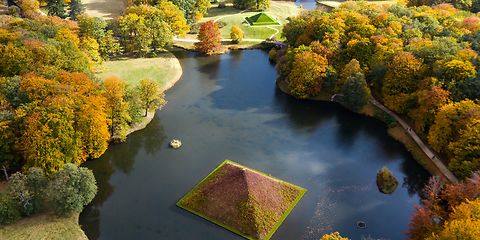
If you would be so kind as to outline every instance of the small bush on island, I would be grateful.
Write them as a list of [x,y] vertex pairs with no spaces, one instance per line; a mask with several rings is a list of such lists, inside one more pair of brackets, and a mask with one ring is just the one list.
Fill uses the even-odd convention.
[[395,177],[387,167],[383,167],[377,174],[376,181],[379,191],[385,194],[390,194],[394,192],[398,186],[398,181]]
[[80,213],[85,205],[86,205],[92,201],[97,191],[96,181],[93,174],[89,169],[77,166],[73,164],[66,164],[64,168],[55,175],[49,185],[49,194],[51,198],[52,205],[56,214],[64,216],[73,213]]

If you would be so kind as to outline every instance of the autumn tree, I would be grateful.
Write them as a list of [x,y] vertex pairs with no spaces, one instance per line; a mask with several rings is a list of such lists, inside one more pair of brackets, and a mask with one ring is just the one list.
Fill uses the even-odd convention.
[[419,60],[409,52],[399,52],[393,59],[393,60],[389,66],[387,72],[383,81],[383,86],[382,91],[384,95],[394,95],[402,93],[412,93],[417,90],[419,77],[421,77],[423,65],[421,61]]
[[162,91],[158,82],[151,80],[141,80],[138,87],[139,97],[145,110],[145,114],[144,117],[146,117],[149,111],[155,110],[165,104],[164,95]]
[[478,214],[474,214],[479,211],[478,194],[480,194],[480,176],[478,172],[462,182],[458,183],[443,184],[437,177],[432,177],[429,181],[424,190],[424,198],[421,205],[416,208],[409,225],[408,238],[412,240],[422,240],[467,239],[474,239],[478,234]]
[[339,77],[336,83],[336,91],[341,91],[343,86],[347,80],[349,78],[354,76],[359,73],[363,74],[363,70],[361,68],[359,61],[355,59],[351,59],[351,61],[343,67],[339,75]]
[[113,33],[113,31],[109,30],[110,31],[106,31],[105,35],[101,37],[98,41],[99,45],[99,50],[98,50],[100,55],[103,59],[107,60],[111,57],[115,56],[120,53],[121,49],[120,48],[120,44],[118,40],[114,38]]
[[439,109],[450,102],[450,93],[440,87],[436,86],[433,86],[429,89],[421,90],[416,93],[418,105],[418,107],[411,111],[409,115],[414,121],[415,129],[417,133],[425,137],[427,135],[431,125],[434,124],[435,116]]
[[438,67],[436,69],[437,75],[442,81],[449,91],[453,93],[453,97],[458,100],[461,94],[459,87],[463,84],[468,80],[475,77],[477,73],[476,68],[470,61],[452,60],[444,62],[442,61],[437,63]]
[[22,0],[18,1],[19,4],[24,16],[31,17],[32,17],[36,14],[35,12],[39,10],[40,6],[40,4],[38,0]]
[[347,238],[343,237],[337,232],[332,232],[334,233],[327,234],[323,236],[322,237],[320,240],[350,240]]
[[106,109],[107,117],[109,121],[110,134],[113,138],[117,138],[123,141],[126,137],[126,132],[128,127],[128,123],[130,119],[128,112],[128,104],[124,101],[125,89],[125,84],[122,80],[117,77],[112,77],[105,78],[104,82],[104,86],[105,90],[104,95],[106,99]]
[[244,36],[244,32],[241,29],[241,28],[236,25],[232,26],[230,36],[230,37],[234,43],[238,43],[241,42]]
[[0,69],[0,74],[3,76],[13,76],[18,75],[24,71],[29,69],[29,65],[34,61],[31,53],[26,49],[11,42],[6,45],[0,45],[0,66],[2,66]]
[[452,169],[457,176],[463,178],[467,177],[474,171],[480,169],[480,139],[478,134],[480,130],[480,105],[470,100],[465,100],[460,102],[448,104],[441,108],[436,115],[434,123],[430,129],[428,137],[429,144],[437,151],[447,154],[451,159],[448,168]]
[[295,54],[293,63],[293,67],[288,77],[288,87],[292,94],[294,96],[298,98],[305,98],[318,95],[320,93],[323,81],[326,74],[326,68],[328,64],[326,58],[318,54],[311,52],[304,52]]
[[221,49],[221,34],[218,26],[216,22],[210,21],[209,21],[202,24],[201,23],[200,30],[198,36],[198,38],[199,42],[195,43],[195,46],[196,50],[204,54],[210,55],[219,52]]

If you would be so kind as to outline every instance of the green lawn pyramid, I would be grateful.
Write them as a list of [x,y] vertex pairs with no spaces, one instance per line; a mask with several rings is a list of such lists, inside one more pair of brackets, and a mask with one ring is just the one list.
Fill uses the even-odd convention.
[[254,26],[265,25],[279,25],[279,23],[273,18],[267,14],[263,12],[262,12],[249,17],[246,18],[246,19],[249,23],[249,24]]

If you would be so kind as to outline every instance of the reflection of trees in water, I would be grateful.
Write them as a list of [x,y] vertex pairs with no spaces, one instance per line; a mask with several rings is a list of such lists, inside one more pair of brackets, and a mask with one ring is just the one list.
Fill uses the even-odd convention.
[[[287,95],[277,88],[275,92],[274,99],[274,105],[279,108],[279,112],[284,113],[287,115],[290,125],[297,130],[304,130],[309,132],[313,132],[322,125],[322,123],[332,118],[336,115],[336,111],[332,111],[331,112],[332,108],[325,107],[323,110],[323,103],[326,106],[331,103],[324,103],[313,101],[296,99],[292,97]],[[283,120],[278,120],[278,122],[283,122]],[[318,105],[321,104],[322,108]]]
[[201,73],[206,74],[207,74],[209,79],[213,80],[217,80],[220,70],[221,60],[221,56],[213,56],[209,57],[204,57],[200,60],[195,60],[201,62],[202,64],[198,69]]
[[337,139],[343,147],[348,147],[353,144],[359,132],[363,131],[374,139],[379,149],[385,156],[384,161],[394,161],[400,155],[403,160],[402,165],[402,172],[405,174],[403,186],[407,189],[410,196],[420,193],[429,176],[428,172],[414,160],[403,145],[392,138],[388,134],[386,125],[380,121],[369,117],[350,112],[334,103],[326,102],[319,102],[304,100],[298,100],[285,94],[277,89],[275,96],[275,103],[282,108],[283,112],[287,115],[294,128],[301,130],[305,130],[313,132],[329,119],[335,118],[338,124],[337,131]]
[[409,156],[404,158],[405,159],[402,163],[402,170],[406,176],[404,177],[402,187],[407,188],[408,193],[411,197],[416,194],[422,196],[423,189],[425,185],[428,181],[430,175],[422,166]]
[[93,170],[99,190],[93,200],[83,211],[80,216],[80,223],[82,228],[90,239],[98,239],[100,235],[100,209],[103,204],[111,195],[114,191],[114,187],[110,183],[110,179],[114,172],[118,170],[126,174],[132,170],[135,162],[135,157],[142,147],[147,154],[152,155],[157,153],[164,146],[166,137],[161,121],[156,117],[145,129],[130,135],[125,143],[111,144],[109,148],[101,158],[90,161],[83,165]]

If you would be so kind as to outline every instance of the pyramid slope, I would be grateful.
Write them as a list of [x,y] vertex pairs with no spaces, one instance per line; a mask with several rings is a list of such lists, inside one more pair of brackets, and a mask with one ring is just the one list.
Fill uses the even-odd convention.
[[228,160],[226,160],[209,175],[190,192],[177,203],[178,206],[217,224],[248,239],[269,239],[303,195],[306,190],[297,186],[285,182],[266,175]]
[[249,24],[254,26],[267,25],[279,25],[279,23],[273,18],[267,14],[263,12],[262,12],[249,17],[246,18],[246,19]]

